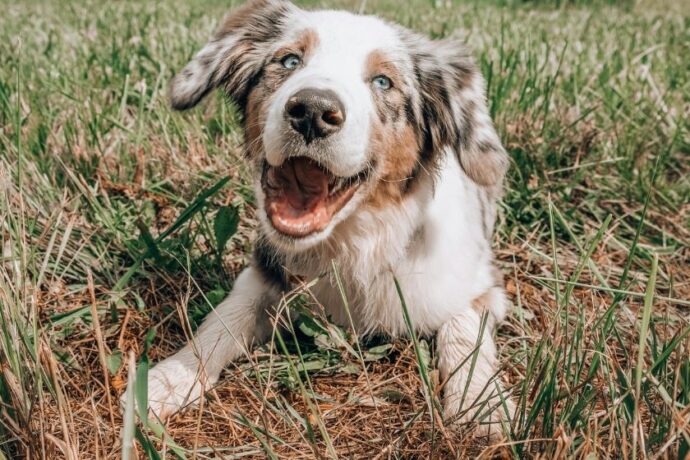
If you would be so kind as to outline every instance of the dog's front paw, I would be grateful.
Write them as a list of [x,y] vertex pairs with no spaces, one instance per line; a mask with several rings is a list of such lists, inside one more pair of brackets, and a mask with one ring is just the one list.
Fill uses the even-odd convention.
[[[173,356],[159,363],[148,372],[148,414],[162,420],[166,419],[187,405],[200,399],[204,391],[209,389],[216,379],[207,377],[201,372],[196,364],[191,365]],[[126,400],[126,393],[122,397],[122,403]],[[126,391],[135,391],[131,387]]]
[[[474,436],[481,438],[486,438],[491,442],[495,442],[503,439],[505,433],[509,428],[511,419],[515,413],[515,403],[506,395],[504,401],[496,396],[484,402],[473,402],[474,406],[465,410],[460,407],[460,402],[457,398],[452,400],[445,400],[443,411],[444,420],[448,421],[452,428],[460,428],[470,425],[474,427]],[[467,401],[468,405],[473,403]]]
[[475,431],[475,436],[486,438],[490,441],[497,441],[504,439],[505,433],[509,432],[511,420],[515,415],[515,403],[507,396],[502,402],[499,398],[491,399],[493,409],[489,413],[488,410],[480,411],[480,415],[477,427]]

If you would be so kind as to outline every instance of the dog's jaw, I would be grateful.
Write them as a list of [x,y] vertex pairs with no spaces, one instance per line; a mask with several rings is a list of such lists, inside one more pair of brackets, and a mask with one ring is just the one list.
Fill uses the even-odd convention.
[[368,183],[363,183],[352,193],[352,197],[333,215],[327,225],[320,229],[302,237],[294,237],[277,230],[267,211],[266,196],[260,177],[255,180],[255,193],[257,200],[257,214],[260,222],[261,232],[266,240],[277,250],[287,255],[295,255],[327,244],[333,233],[334,229],[354,213],[364,200],[369,192],[367,191],[372,185]]

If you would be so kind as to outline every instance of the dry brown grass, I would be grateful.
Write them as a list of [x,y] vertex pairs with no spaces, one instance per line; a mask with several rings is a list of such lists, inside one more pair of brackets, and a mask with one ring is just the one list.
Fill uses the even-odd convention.
[[[140,424],[136,453],[143,458],[176,457],[169,442],[182,446],[186,458],[444,458],[677,458],[688,453],[690,442],[690,143],[687,15],[682,6],[655,1],[609,8],[596,3],[561,9],[542,1],[539,5],[466,4],[434,8],[424,1],[371,0],[366,7],[425,32],[440,34],[462,27],[489,77],[489,98],[505,143],[514,158],[495,243],[514,309],[497,333],[503,379],[520,408],[504,443],[489,445],[471,436],[471,425],[457,433],[444,429],[437,413],[431,412],[411,342],[377,337],[361,344],[365,351],[390,342],[392,349],[352,374],[361,361],[348,350],[300,333],[294,339],[284,317],[279,318],[288,353],[274,341],[231,367],[198,407],[190,407],[167,422],[162,436]],[[123,421],[118,402],[128,379],[127,355],[142,363],[150,330],[157,329],[147,353],[151,363],[171,354],[186,340],[187,318],[194,327],[230,288],[235,275],[246,265],[256,225],[248,169],[240,157],[241,135],[234,112],[218,97],[190,115],[171,114],[164,97],[165,82],[203,40],[228,5],[191,2],[80,4],[66,2],[7,5],[0,26],[0,146],[0,456],[22,458],[121,458]],[[203,190],[227,176],[231,181],[175,232],[158,242],[160,258],[149,256],[141,234],[162,235]],[[211,222],[219,206],[237,206],[243,221],[218,262]],[[646,299],[651,317],[648,340],[638,347]],[[433,368],[433,339],[429,338],[432,389],[436,399],[443,389]],[[300,366],[297,346],[314,370],[295,373],[289,365]],[[645,299],[655,257],[659,259],[656,281]],[[307,296],[295,303],[309,305],[318,321],[321,310]],[[353,8],[352,0],[334,0],[329,3]]]

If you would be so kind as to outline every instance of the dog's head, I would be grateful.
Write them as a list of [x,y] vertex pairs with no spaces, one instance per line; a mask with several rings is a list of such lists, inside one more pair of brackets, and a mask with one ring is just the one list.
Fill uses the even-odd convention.
[[501,183],[508,162],[488,115],[484,96],[483,80],[461,44],[451,40],[431,40],[373,17],[333,11],[305,11],[284,0],[255,0],[229,15],[215,36],[171,82],[171,98],[174,109],[190,109],[212,90],[221,86],[240,109],[244,120],[246,153],[258,163],[257,191],[262,219],[268,237],[285,248],[302,249],[328,238],[334,227],[348,218],[358,206],[379,208],[400,204],[415,186],[415,178],[432,170],[446,148],[455,151],[466,175],[481,186],[494,187]]

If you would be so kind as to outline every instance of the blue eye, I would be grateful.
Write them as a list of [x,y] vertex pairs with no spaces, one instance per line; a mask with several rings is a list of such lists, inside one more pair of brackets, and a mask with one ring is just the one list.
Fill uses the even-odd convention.
[[384,75],[380,75],[373,78],[372,82],[374,86],[382,90],[387,90],[391,88],[392,87],[392,83],[390,79]]
[[290,54],[281,59],[281,64],[282,64],[284,68],[291,70],[296,68],[301,62],[301,61],[300,57],[294,54]]

